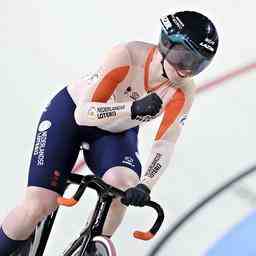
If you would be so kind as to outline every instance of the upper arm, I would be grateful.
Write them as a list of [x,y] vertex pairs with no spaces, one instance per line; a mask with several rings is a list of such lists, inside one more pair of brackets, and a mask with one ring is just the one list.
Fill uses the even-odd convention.
[[187,94],[183,90],[179,89],[177,89],[177,90],[173,96],[166,105],[165,108],[163,117],[155,138],[156,141],[161,140],[166,140],[170,141],[174,143],[176,142],[179,136],[181,129],[184,124],[185,119],[186,120],[187,116],[192,104],[193,98],[192,96]]
[[96,102],[107,102],[115,90],[119,83],[123,81],[127,75],[130,68],[131,63],[129,54],[128,50],[125,45],[118,45],[112,49],[106,56],[100,69],[98,73],[97,81],[96,86],[91,98],[91,101]]
[[[118,106],[114,105],[108,101],[113,94],[116,88],[126,77],[128,73],[130,66],[130,62],[129,53],[125,46],[126,45],[120,45],[113,48],[106,56],[100,68],[97,73],[87,78],[86,79],[87,83],[90,88],[90,93],[88,93],[88,97],[81,96],[79,100],[74,114],[76,122],[80,125],[97,126],[105,124],[111,122],[115,119],[119,119],[130,115],[130,105],[122,103],[122,107],[117,109]],[[111,111],[111,115],[104,116],[102,112],[103,106],[106,111]],[[99,114],[98,111],[102,111]],[[96,115],[92,115],[93,112]]]

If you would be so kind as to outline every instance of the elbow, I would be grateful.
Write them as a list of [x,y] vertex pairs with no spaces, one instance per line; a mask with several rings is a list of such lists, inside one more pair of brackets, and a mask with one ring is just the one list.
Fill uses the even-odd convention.
[[74,117],[76,124],[80,126],[81,124],[82,126],[82,120],[80,112],[78,109],[79,108],[76,108],[74,113]]
[[94,126],[96,125],[95,122],[93,122],[92,118],[88,117],[88,114],[80,108],[78,107],[77,107],[74,112],[74,118],[77,125],[82,126]]

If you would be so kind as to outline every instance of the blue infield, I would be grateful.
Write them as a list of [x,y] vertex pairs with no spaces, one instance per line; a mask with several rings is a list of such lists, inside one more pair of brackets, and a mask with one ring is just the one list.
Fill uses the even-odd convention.
[[256,255],[256,212],[248,216],[239,223],[232,228],[232,229],[213,245],[205,255],[206,256],[251,256]]

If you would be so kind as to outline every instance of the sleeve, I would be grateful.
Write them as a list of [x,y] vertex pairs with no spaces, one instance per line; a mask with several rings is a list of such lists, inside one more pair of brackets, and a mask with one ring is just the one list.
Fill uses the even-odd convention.
[[78,125],[97,126],[103,125],[110,122],[113,122],[113,120],[122,118],[123,117],[127,118],[130,114],[131,102],[123,103],[117,103],[109,102],[109,100],[113,94],[118,85],[125,79],[128,73],[130,68],[131,62],[128,50],[125,45],[118,45],[111,50],[107,55],[104,60],[102,65],[97,73],[90,77],[88,83],[93,84],[94,90],[90,99],[82,96],[77,105],[74,115],[75,115],[75,119]]
[[153,144],[148,161],[146,163],[145,169],[145,173],[141,180],[141,182],[151,189],[152,189],[155,184],[168,166],[175,147],[176,142],[181,132],[182,127],[187,117],[193,101],[192,95],[189,95],[179,88],[165,106],[164,114],[159,128],[156,135],[154,144]]

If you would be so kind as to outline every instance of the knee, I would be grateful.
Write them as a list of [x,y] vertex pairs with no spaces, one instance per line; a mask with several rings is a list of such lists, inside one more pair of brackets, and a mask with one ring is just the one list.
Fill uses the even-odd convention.
[[134,186],[139,183],[139,178],[137,174],[132,170],[126,167],[119,166],[117,167],[113,167],[108,170],[104,175],[102,179],[107,183],[114,187],[118,188],[122,190],[125,190],[130,187]]
[[55,196],[51,196],[47,197],[46,194],[42,193],[38,193],[28,192],[22,204],[22,208],[24,209],[25,213],[30,220],[36,223],[40,221],[45,217],[51,213],[56,209],[57,205]]
[[23,204],[23,208],[25,208],[25,212],[28,219],[32,220],[33,222],[37,222],[41,221],[44,217],[51,213],[53,209],[46,203],[41,202],[38,200],[26,200]]

